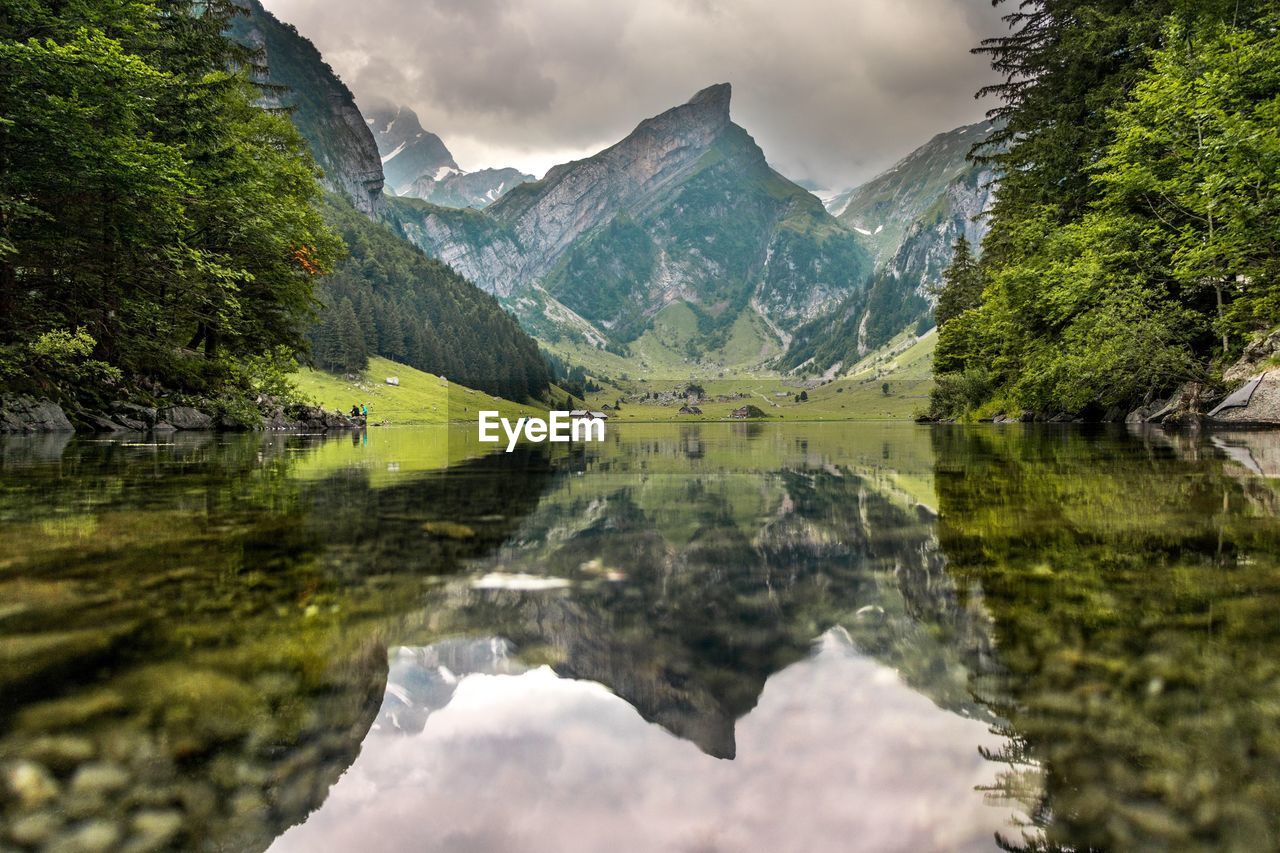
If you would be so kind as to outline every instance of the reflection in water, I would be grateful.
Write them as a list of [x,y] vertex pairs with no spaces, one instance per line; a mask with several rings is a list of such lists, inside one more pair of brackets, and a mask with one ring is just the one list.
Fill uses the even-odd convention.
[[849,849],[1276,847],[1280,794],[1280,629],[1271,617],[1280,607],[1280,442],[1258,433],[1176,438],[1030,428],[738,424],[618,427],[603,445],[468,458],[474,447],[446,430],[374,431],[358,442],[298,436],[180,436],[164,441],[0,440],[0,849],[366,849]]
[[[422,690],[423,712],[431,717],[422,731],[375,727],[355,763],[330,793],[323,808],[274,844],[273,851],[362,850],[569,851],[632,850],[985,850],[1006,816],[984,805],[973,789],[993,784],[996,770],[975,751],[975,745],[996,748],[1000,742],[982,723],[946,712],[904,685],[892,670],[857,652],[842,629],[824,633],[814,655],[770,677],[755,707],[737,723],[739,751],[734,763],[718,761],[640,719],[633,708],[597,683],[559,678],[547,666],[507,675],[465,674],[447,691]],[[412,659],[416,671],[402,669],[400,677],[421,685],[440,683],[442,658],[456,656],[458,644],[394,652],[397,663]],[[506,667],[505,658],[484,659],[493,641],[474,642],[468,656],[484,670]],[[401,707],[399,683],[389,690],[382,717]]]

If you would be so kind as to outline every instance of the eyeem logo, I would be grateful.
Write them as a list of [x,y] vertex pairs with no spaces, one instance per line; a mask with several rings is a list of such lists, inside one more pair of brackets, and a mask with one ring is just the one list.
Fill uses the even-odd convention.
[[603,442],[605,434],[605,420],[601,417],[565,411],[550,411],[549,419],[521,417],[514,424],[496,411],[480,410],[479,415],[479,441],[486,443],[500,443],[503,437],[498,434],[499,428],[505,434],[507,442],[506,452],[513,452],[521,436],[533,443],[548,441],[555,443],[582,442]]

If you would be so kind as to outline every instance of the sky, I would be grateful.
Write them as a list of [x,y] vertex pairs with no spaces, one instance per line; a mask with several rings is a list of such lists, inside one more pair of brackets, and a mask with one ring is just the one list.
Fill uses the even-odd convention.
[[626,136],[640,120],[683,102],[710,83],[733,84],[732,118],[754,136],[773,165],[786,176],[835,190],[855,185],[887,168],[936,133],[981,119],[989,103],[974,100],[974,92],[994,78],[985,58],[968,52],[983,38],[1006,31],[988,0],[655,0],[263,0],[267,8],[313,41],[367,110],[382,100],[412,107],[426,129],[439,134],[464,169],[513,166],[538,176],[557,163],[588,156]]

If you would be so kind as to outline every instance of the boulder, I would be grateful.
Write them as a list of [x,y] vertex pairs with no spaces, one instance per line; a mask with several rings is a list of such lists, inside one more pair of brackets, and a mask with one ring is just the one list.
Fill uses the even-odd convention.
[[1209,413],[1211,423],[1250,426],[1280,426],[1280,371],[1264,373],[1250,378]]
[[214,422],[212,417],[194,408],[187,406],[173,406],[161,410],[158,414],[159,419],[173,428],[179,430],[208,430],[214,428]]
[[13,433],[53,432],[71,432],[74,428],[62,409],[57,403],[45,398],[35,398],[25,395],[17,395],[5,394],[0,396],[0,432]]

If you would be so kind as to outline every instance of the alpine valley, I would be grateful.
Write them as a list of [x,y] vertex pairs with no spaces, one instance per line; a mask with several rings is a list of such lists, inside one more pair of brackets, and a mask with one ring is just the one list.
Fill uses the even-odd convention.
[[[995,126],[984,122],[939,134],[877,178],[823,201],[774,169],[747,130],[731,120],[731,84],[709,85],[683,104],[640,122],[627,137],[593,156],[553,167],[539,180],[510,167],[463,171],[439,134],[424,129],[412,108],[380,102],[362,114],[351,95],[309,42],[251,0],[249,22],[237,25],[242,39],[265,50],[268,79],[310,144],[331,188],[362,212],[494,298],[560,363],[598,376],[658,379],[745,375],[840,375],[880,347],[928,332],[933,294],[961,233],[979,247],[994,186],[993,173],[965,157]],[[415,317],[402,279],[370,287],[349,275],[326,288],[331,315],[346,300],[363,326],[366,351],[484,384],[466,364],[475,354],[459,353],[442,364],[411,329],[447,330],[430,316]],[[515,381],[508,377],[491,391],[531,390],[541,379]],[[344,321],[328,319],[330,339]],[[344,237],[357,222],[344,217]],[[498,365],[482,358],[485,372]]]

